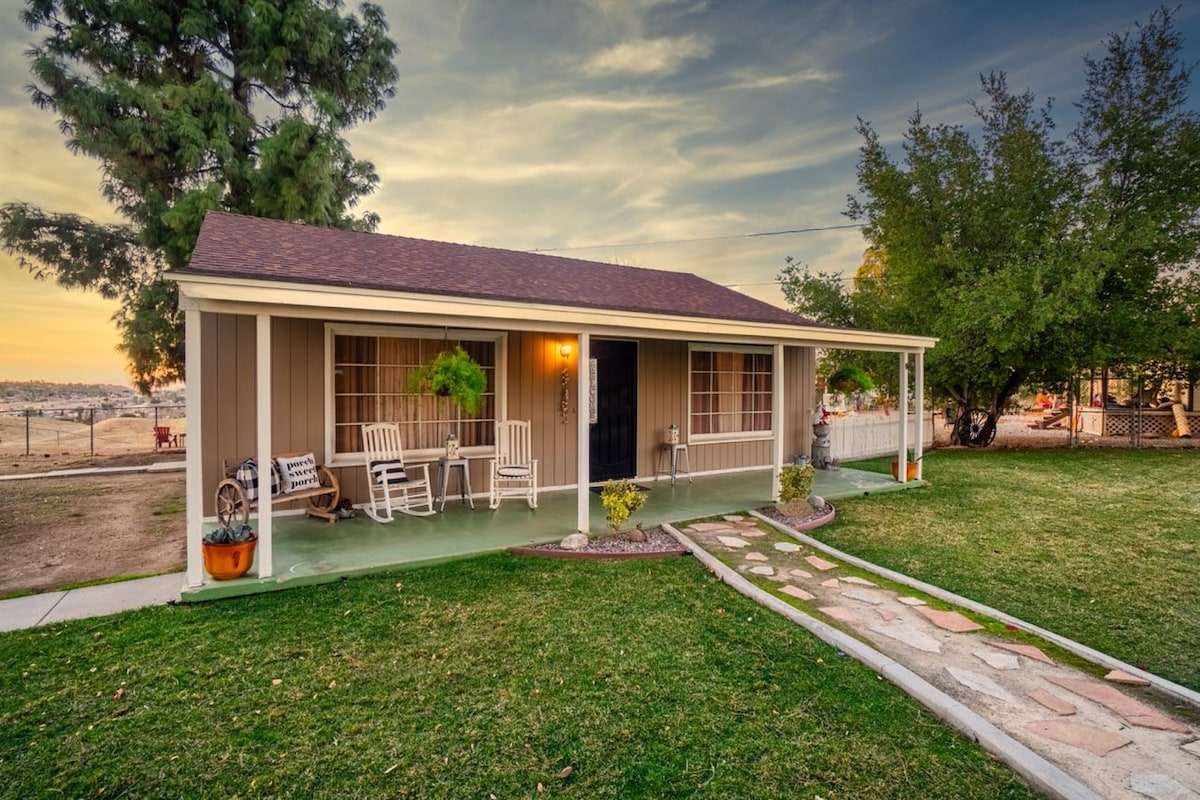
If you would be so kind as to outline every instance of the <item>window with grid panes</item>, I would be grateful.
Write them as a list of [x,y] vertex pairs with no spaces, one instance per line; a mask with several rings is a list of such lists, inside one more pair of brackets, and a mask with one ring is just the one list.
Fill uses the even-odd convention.
[[694,440],[730,438],[739,438],[749,435],[769,434],[772,430],[772,387],[773,353],[765,348],[743,349],[708,347],[693,345],[690,351],[690,437]]
[[[406,451],[438,450],[444,447],[446,437],[452,432],[458,436],[461,448],[494,445],[497,340],[448,339],[434,334],[412,338],[381,334],[335,333],[333,337],[333,381],[334,451],[338,455],[362,452],[361,423],[398,422]],[[409,376],[443,350],[459,344],[483,369],[489,380],[479,416],[467,417],[458,406],[447,398],[428,393],[410,393],[407,387]]]

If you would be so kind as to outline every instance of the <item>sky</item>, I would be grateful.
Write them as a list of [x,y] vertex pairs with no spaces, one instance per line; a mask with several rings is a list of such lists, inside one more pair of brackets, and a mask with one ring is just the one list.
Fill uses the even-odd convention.
[[[1053,99],[1061,136],[1067,136],[1084,83],[1083,56],[1102,57],[1107,35],[1129,30],[1160,4],[1138,0],[1056,1],[909,0],[904,2],[775,0],[379,0],[399,49],[396,96],[376,119],[346,133],[355,156],[376,164],[380,188],[360,206],[382,216],[380,232],[691,272],[775,304],[786,305],[775,279],[789,256],[823,272],[850,274],[860,265],[865,242],[844,216],[847,195],[854,192],[859,139],[855,119],[868,120],[895,156],[908,118],[919,107],[927,122],[971,125],[982,73],[1005,71],[1011,89]],[[37,280],[0,252],[0,379],[129,384],[110,317],[117,308],[95,296]],[[97,162],[67,152],[52,113],[35,109],[24,90],[30,79],[24,52],[37,37],[19,22],[20,0],[0,0],[0,202],[22,201],[103,221],[119,221],[100,194]],[[1182,4],[1175,18],[1190,62],[1200,61],[1200,3]]]

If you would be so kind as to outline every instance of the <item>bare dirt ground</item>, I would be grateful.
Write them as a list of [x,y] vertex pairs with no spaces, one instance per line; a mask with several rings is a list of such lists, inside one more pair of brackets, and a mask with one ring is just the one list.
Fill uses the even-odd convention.
[[[0,481],[0,596],[22,591],[47,591],[82,582],[182,570],[185,562],[184,472],[164,472],[55,477]],[[183,450],[154,451],[153,420],[117,418],[98,423],[94,431],[79,423],[41,418],[31,419],[30,452],[26,456],[25,419],[0,417],[0,476],[89,467],[135,466],[183,459]],[[169,420],[172,430],[182,430],[183,420]]]

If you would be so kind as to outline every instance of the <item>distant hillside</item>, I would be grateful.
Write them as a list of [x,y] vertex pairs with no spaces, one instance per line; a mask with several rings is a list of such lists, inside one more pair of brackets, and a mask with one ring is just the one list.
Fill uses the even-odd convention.
[[145,398],[130,387],[111,384],[56,383],[41,381],[0,381],[0,410],[17,410],[29,408],[47,408],[67,406],[100,407],[138,406],[150,404],[181,404],[185,401],[182,387],[157,393],[151,398]]

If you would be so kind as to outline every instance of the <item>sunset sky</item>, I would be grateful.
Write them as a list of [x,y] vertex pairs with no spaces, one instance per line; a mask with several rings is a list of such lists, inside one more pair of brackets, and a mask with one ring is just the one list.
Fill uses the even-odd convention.
[[[776,0],[381,0],[399,48],[397,96],[376,120],[348,133],[355,156],[375,162],[382,186],[363,206],[380,214],[385,233],[514,249],[550,249],[572,257],[690,271],[782,306],[774,279],[789,255],[821,271],[852,272],[860,263],[864,243],[856,230],[830,230],[769,236],[755,234],[845,225],[846,196],[855,190],[856,116],[866,118],[892,147],[918,104],[927,121],[970,124],[981,71],[1006,70],[1011,88],[1053,98],[1063,137],[1074,124],[1073,104],[1083,90],[1083,54],[1102,57],[1105,37],[1147,18],[1160,3],[1135,0],[965,2],[950,0],[891,2]],[[0,253],[0,379],[128,383],[111,323],[112,303],[35,280]],[[0,0],[0,202],[26,200],[49,210],[118,221],[99,194],[96,162],[67,152],[53,115],[33,108],[24,90],[30,78],[24,52],[35,36],[18,22],[19,0]],[[1190,62],[1200,61],[1200,5],[1185,3],[1176,16]]]

